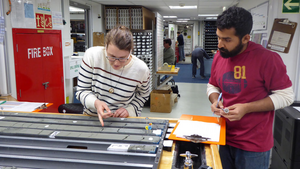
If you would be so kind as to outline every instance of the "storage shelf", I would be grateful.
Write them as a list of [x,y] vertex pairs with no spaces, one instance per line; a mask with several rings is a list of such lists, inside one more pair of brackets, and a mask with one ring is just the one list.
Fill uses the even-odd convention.
[[[153,48],[153,31],[151,30],[132,30],[134,45],[133,54],[138,58],[145,62],[151,72],[153,72],[154,67],[153,62],[153,57],[154,53]],[[151,82],[150,86],[151,90],[153,88],[152,84]],[[153,78],[151,75],[150,79],[153,80]]]
[[105,6],[105,26],[107,31],[113,28],[118,24],[124,25],[132,30],[139,30],[137,31],[144,30],[152,30],[152,24],[155,20],[155,14],[151,11],[144,7],[140,6],[133,6],[135,7],[127,6],[115,6],[107,5],[109,6]]
[[218,48],[218,38],[216,34],[217,26],[215,21],[206,21],[204,22],[205,26],[203,34],[204,36],[203,41],[203,45],[204,49],[211,58],[214,54],[210,51],[213,50],[217,50]]

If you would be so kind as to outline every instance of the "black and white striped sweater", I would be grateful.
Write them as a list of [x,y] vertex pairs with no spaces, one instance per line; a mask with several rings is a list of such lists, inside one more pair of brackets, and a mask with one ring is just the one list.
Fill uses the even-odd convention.
[[[150,71],[145,63],[136,57],[132,55],[131,61],[123,68],[116,70],[112,68],[105,56],[105,47],[90,47],[85,53],[81,65],[78,78],[78,86],[76,96],[84,106],[84,112],[87,114],[97,116],[96,107],[95,109],[94,102],[98,99],[106,103],[111,111],[115,111],[122,107],[126,109],[130,116],[138,116],[141,112],[145,102],[148,100],[150,92]],[[114,93],[109,93],[109,88],[114,88]]]

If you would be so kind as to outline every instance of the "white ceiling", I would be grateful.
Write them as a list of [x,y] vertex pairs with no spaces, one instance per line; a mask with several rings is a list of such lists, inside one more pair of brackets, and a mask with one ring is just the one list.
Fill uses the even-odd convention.
[[[203,17],[198,17],[198,14],[220,14],[223,10],[224,6],[228,8],[229,7],[237,4],[240,0],[90,0],[104,5],[130,5],[130,6],[134,5],[143,6],[153,11],[154,12],[158,12],[160,15],[165,16],[176,16],[179,18],[188,18],[192,20],[202,20],[205,18]],[[183,4],[186,6],[197,5],[197,9],[170,9],[169,6],[180,6],[178,5]],[[175,21],[174,19],[171,20]]]

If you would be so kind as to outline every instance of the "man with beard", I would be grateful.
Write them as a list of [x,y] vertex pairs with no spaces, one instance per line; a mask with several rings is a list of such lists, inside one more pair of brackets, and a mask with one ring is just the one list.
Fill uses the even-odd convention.
[[[268,169],[270,154],[270,150],[273,146],[273,137],[272,130],[274,115],[274,110],[288,106],[294,101],[294,94],[292,88],[292,84],[287,74],[286,68],[280,56],[276,53],[268,50],[259,45],[250,41],[250,34],[253,22],[251,13],[242,8],[236,7],[231,7],[218,16],[217,23],[217,31],[219,52],[215,56],[212,64],[211,77],[207,86],[207,94],[211,103],[211,110],[217,115],[226,118],[226,145],[219,147],[221,161],[224,169]],[[218,97],[222,92],[223,101],[218,101]],[[230,109],[228,113],[223,112],[224,108]]]

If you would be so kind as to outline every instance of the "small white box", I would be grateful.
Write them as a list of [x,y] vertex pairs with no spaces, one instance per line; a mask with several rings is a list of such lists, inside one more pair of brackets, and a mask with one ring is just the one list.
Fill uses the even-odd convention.
[[71,58],[69,59],[65,59],[65,78],[67,79],[71,79],[78,76],[79,75],[79,71],[82,60],[81,58],[79,59],[75,59]]
[[72,56],[73,54],[73,47],[74,47],[73,43],[73,39],[69,39],[67,40],[63,40],[63,55],[66,56]]
[[106,149],[109,151],[116,151],[127,152],[129,147],[130,147],[130,144],[112,144]]

